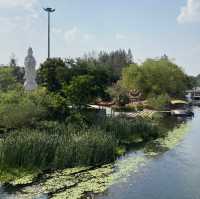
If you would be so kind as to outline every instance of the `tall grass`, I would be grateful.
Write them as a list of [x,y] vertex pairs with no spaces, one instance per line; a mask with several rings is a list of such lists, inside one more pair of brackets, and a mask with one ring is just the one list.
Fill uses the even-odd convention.
[[151,122],[147,120],[141,118],[131,119],[123,118],[117,117],[119,118],[106,118],[100,122],[99,121],[100,128],[107,132],[110,132],[120,143],[127,142],[134,142],[134,141],[139,139],[143,141],[147,141],[153,139],[155,139],[159,137],[161,132],[159,128]]
[[14,132],[1,141],[0,146],[0,161],[1,167],[7,167],[16,168],[20,167],[25,168],[38,168],[42,169],[57,168],[72,167],[80,165],[96,165],[110,162],[115,159],[115,150],[116,146],[115,139],[108,135],[105,135],[101,130],[95,129],[82,130],[77,132],[75,128],[66,128],[65,130],[58,132],[49,132],[33,130],[23,130]]
[[0,168],[14,168],[47,169],[54,169],[79,166],[83,166],[96,165],[113,162],[116,158],[117,149],[122,145],[136,142],[136,140],[145,141],[159,137],[159,132],[157,127],[147,121],[139,119],[131,120],[124,118],[105,118],[100,120],[92,127],[85,127],[79,128],[72,125],[65,126],[54,123],[52,129],[48,127],[45,131],[42,127],[35,130],[31,129],[23,129],[12,132],[0,141]]

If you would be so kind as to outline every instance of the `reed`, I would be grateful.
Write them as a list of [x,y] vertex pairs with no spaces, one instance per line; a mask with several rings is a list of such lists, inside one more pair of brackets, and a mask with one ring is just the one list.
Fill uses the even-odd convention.
[[85,166],[92,165],[97,165],[107,163],[114,161],[115,157],[115,153],[116,145],[115,139],[98,129],[91,129],[77,130],[71,127],[67,127],[62,131],[53,131],[49,132],[34,130],[26,129],[10,133],[5,139],[1,140],[0,147],[0,159],[1,167],[22,168],[35,168],[46,169],[71,167],[83,165]]

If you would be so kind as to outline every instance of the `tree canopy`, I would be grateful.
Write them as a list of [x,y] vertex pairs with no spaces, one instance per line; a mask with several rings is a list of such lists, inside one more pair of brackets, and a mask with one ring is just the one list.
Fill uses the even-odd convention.
[[124,87],[129,89],[129,90],[133,89],[137,89],[138,90],[146,97],[153,95],[162,95],[167,94],[172,97],[178,96],[182,96],[182,95],[187,88],[188,84],[188,80],[187,75],[183,72],[181,68],[167,59],[161,59],[157,60],[153,59],[148,59],[141,65],[133,64],[123,70],[122,77],[122,83]]
[[94,77],[89,75],[83,75],[75,77],[74,77],[70,83],[70,84],[65,86],[64,90],[66,98],[68,99],[71,105],[76,105],[74,106],[78,107],[84,106],[92,102],[98,95],[98,89],[99,89],[98,85],[95,85],[94,82]]
[[11,90],[15,88],[16,88],[17,84],[17,80],[15,76],[13,75],[14,69],[15,68],[5,67],[0,67],[0,90],[2,91],[6,91]]

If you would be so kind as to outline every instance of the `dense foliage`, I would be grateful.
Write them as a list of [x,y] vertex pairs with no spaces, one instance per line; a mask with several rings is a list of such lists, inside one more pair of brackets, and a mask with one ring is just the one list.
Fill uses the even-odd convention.
[[12,89],[16,88],[17,80],[13,74],[14,70],[14,68],[6,67],[0,67],[0,91],[5,91],[3,92],[10,90],[14,90]]
[[184,93],[187,88],[187,77],[181,69],[176,65],[171,62],[171,61],[163,59],[158,60],[148,59],[140,66],[136,64],[131,65],[127,68],[124,69],[123,74],[122,81],[123,85],[129,89],[137,89],[142,92],[142,94],[146,97],[151,96],[149,95],[154,95],[158,96],[159,95],[166,94],[172,97],[179,97],[183,96]]
[[42,120],[60,120],[65,119],[68,115],[69,111],[65,100],[59,95],[48,92],[45,88],[42,88],[30,93],[24,92],[23,89],[14,90],[9,92],[0,93],[0,129],[3,131],[27,127],[34,127]]

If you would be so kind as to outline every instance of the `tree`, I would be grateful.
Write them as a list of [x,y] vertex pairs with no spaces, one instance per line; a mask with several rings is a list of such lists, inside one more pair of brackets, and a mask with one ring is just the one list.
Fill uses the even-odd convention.
[[16,77],[13,74],[14,69],[10,67],[1,67],[0,70],[0,91],[4,91],[4,92],[6,91],[15,89],[19,84],[18,85]]
[[25,79],[24,78],[25,74],[25,70],[24,67],[23,67],[15,66],[17,67],[13,67],[13,76],[16,78],[17,82],[22,83],[20,84],[24,84]]
[[14,53],[12,53],[10,59],[9,66],[12,67],[16,67],[17,65],[17,60]]
[[68,67],[68,66],[62,59],[58,58],[55,58],[51,59],[47,59],[40,67],[37,74],[37,79],[39,84],[46,87],[49,91],[55,92],[59,92],[62,88],[65,83],[70,81],[71,79],[71,73],[69,68]]
[[111,67],[114,76],[114,80],[115,82],[118,81],[121,77],[121,73],[123,68],[124,68],[133,62],[133,58],[132,53],[130,49],[128,50],[128,54],[125,50],[120,49],[118,50],[109,52],[111,53],[103,52],[103,51],[99,53],[99,59],[98,57],[99,62],[105,65],[107,65]]
[[69,101],[72,105],[80,109],[81,107],[85,107],[88,104],[94,101],[98,95],[98,91],[99,87],[94,84],[94,77],[89,75],[81,75],[83,76],[78,76],[73,78],[69,85],[65,85],[64,90],[65,96]]
[[135,64],[130,65],[128,68],[124,69],[122,77],[122,83],[125,88],[130,89],[136,89],[143,93],[144,97],[147,97],[151,95],[155,96],[167,94],[171,97],[179,97],[183,96],[184,93],[187,88],[188,82],[187,76],[182,70],[182,69],[175,64],[168,60],[164,59],[154,60],[156,59],[148,59],[140,66],[139,66]]
[[124,106],[129,103],[128,92],[126,89],[121,86],[121,82],[119,81],[111,87],[108,88],[108,92],[112,98],[113,98],[116,104],[120,106]]
[[132,64],[133,62],[133,57],[131,49],[128,50],[127,58],[127,62],[128,64]]
[[124,68],[124,70],[122,72],[122,80],[121,82],[123,87],[129,90],[139,90],[140,88],[138,84],[139,81],[141,77],[141,68],[136,64],[132,64],[128,67]]
[[200,86],[200,74],[195,77],[195,82],[196,82],[195,86]]
[[200,85],[198,81],[198,75],[197,77],[191,76],[187,76],[187,81],[188,83],[187,87],[188,85],[188,89],[193,89],[195,87],[200,86]]
[[162,60],[167,60],[168,62],[169,59],[167,55],[165,54],[162,56],[161,57]]

